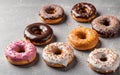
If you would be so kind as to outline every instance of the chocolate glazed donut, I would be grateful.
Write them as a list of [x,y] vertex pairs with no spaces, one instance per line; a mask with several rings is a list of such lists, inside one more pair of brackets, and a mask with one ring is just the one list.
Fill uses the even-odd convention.
[[53,31],[47,24],[39,23],[34,23],[29,25],[28,25],[25,30],[24,32],[24,36],[27,41],[29,41],[35,45],[46,45],[47,44],[52,40],[53,36]]
[[80,2],[82,3],[79,3],[73,6],[72,11],[71,9],[71,14],[74,20],[75,19],[76,21],[83,22],[90,22],[95,18],[97,13],[96,10],[96,9],[92,4],[84,2]]
[[48,4],[50,5],[46,5],[41,8],[39,14],[40,18],[42,21],[42,22],[50,24],[53,24],[58,23],[63,20],[63,19],[65,15],[64,16],[64,11],[62,7],[58,5],[52,4]]
[[92,21],[92,28],[96,31],[97,31],[100,36],[103,37],[107,38],[117,36],[120,28],[120,24],[118,19],[117,18],[117,17],[110,15],[104,15],[106,16],[101,16],[97,18]]

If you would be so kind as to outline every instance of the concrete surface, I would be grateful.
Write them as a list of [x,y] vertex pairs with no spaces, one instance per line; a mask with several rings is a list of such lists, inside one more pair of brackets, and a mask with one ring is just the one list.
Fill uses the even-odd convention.
[[[95,5],[95,6],[97,10],[100,15],[110,14],[115,15],[120,19],[120,0],[0,0],[0,51],[1,49],[0,56],[0,75],[102,75],[93,71],[88,67],[87,60],[88,54],[92,51],[78,51],[74,50],[76,58],[75,59],[71,65],[70,65],[66,68],[62,68],[60,69],[48,67],[43,61],[41,57],[42,51],[44,47],[37,47],[37,59],[32,63],[28,65],[22,66],[15,66],[10,64],[5,58],[4,54],[4,50],[9,43],[14,40],[20,39],[24,39],[23,34],[25,27],[29,24],[36,22],[40,22],[39,16],[38,15],[40,7],[46,4],[56,4],[61,5],[64,9],[66,15],[66,19],[61,23],[56,25],[49,25],[53,28],[55,36],[54,41],[59,42],[61,41],[66,42],[67,40],[66,38],[68,33],[70,30],[79,26],[83,26],[91,28],[91,24],[89,23],[81,23],[77,22],[71,17],[70,12],[73,5],[82,1],[90,2]],[[119,36],[115,38],[104,39],[106,38],[99,38],[100,40],[96,48],[103,47],[107,47],[117,51],[120,55],[120,36]],[[120,75],[120,69],[119,68],[116,72],[109,74],[105,74],[108,75]]]

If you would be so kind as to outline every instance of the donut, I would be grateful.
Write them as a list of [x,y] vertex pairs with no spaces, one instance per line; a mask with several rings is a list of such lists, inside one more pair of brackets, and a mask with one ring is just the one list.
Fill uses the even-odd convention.
[[101,16],[97,18],[92,21],[92,27],[97,33],[98,31],[98,33],[101,37],[108,38],[117,36],[119,31],[120,27],[119,21],[116,16],[110,15],[105,15]]
[[8,61],[12,64],[17,65],[23,65],[28,64],[34,61],[36,57],[36,47],[31,43],[26,41],[20,40],[16,40],[18,41],[14,41],[9,44],[5,50],[5,56]]
[[54,35],[53,32],[52,28],[46,24],[42,23],[34,23],[29,25],[25,28],[24,35],[25,39],[30,42],[34,44],[35,45],[36,45],[40,46],[45,45],[51,42]]
[[71,15],[73,18],[75,20],[79,22],[90,22],[95,18],[97,14],[95,6],[90,3],[84,2],[80,2],[82,3],[78,3],[72,7],[71,14]]
[[55,24],[61,22],[64,18],[65,14],[64,16],[64,11],[62,7],[58,5],[52,4],[48,4],[50,5],[46,5],[41,8],[39,14],[41,21],[48,24]]
[[96,49],[89,54],[88,59],[88,63],[91,69],[97,72],[102,73],[108,73],[113,72],[118,68],[120,63],[118,54],[111,49],[107,48],[98,48],[100,49]]
[[56,43],[52,43],[46,46],[43,51],[42,56],[43,59],[48,66],[55,67],[60,67],[58,68],[63,67],[67,67],[71,62],[72,64],[73,58],[74,60],[74,55],[73,48],[66,43],[64,42],[54,42]]
[[73,47],[78,50],[89,50],[96,46],[98,42],[98,36],[97,32],[92,29],[84,27],[80,27],[76,28],[72,30],[68,33],[68,37],[67,37],[69,44]]

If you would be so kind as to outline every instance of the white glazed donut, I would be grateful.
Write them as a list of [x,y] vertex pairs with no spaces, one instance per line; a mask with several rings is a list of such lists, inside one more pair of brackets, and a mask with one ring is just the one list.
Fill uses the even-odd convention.
[[62,42],[55,42],[57,43],[52,43],[46,46],[43,51],[42,57],[44,61],[45,61],[47,65],[54,67],[65,67],[73,61],[74,57],[74,55],[73,48],[66,43]]
[[114,72],[119,66],[120,61],[119,60],[119,55],[115,52],[108,48],[98,48],[100,49],[96,49],[89,54],[88,61],[90,67],[94,70],[100,73],[105,73]]

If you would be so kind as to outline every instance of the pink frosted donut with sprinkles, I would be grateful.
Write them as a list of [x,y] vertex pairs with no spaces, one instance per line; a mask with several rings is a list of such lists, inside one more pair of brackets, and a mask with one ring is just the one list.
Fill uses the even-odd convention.
[[74,60],[74,55],[73,48],[66,43],[64,42],[54,42],[56,43],[52,43],[46,46],[43,51],[42,56],[43,60],[45,61],[48,66],[55,67],[67,67],[71,62],[72,64],[73,58]]
[[11,64],[18,65],[23,65],[31,63],[36,57],[36,47],[31,43],[26,41],[20,40],[16,40],[18,41],[14,41],[9,44],[5,50],[5,55],[7,59]]
[[88,61],[89,65],[91,68],[92,69],[97,72],[102,73],[108,73],[116,71],[116,70],[119,66],[120,62],[119,59],[119,55],[115,52],[108,48],[98,48],[100,49],[96,49],[89,54]]

